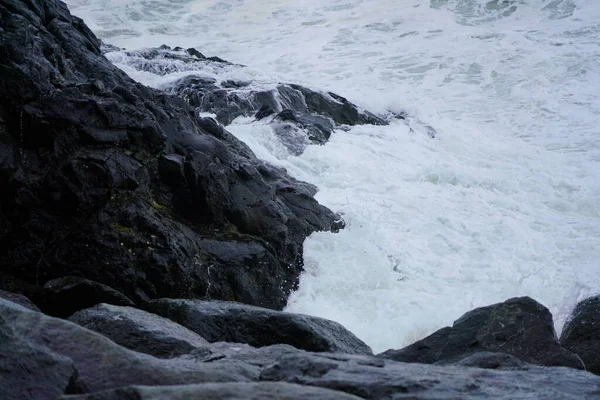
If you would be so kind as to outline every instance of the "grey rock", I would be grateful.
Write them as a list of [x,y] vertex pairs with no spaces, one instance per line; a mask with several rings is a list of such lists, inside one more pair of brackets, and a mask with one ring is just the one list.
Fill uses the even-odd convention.
[[326,389],[281,382],[260,382],[258,383],[225,383],[162,387],[145,387],[141,386],[124,388],[81,396],[70,396],[60,397],[64,400],[129,400],[133,399],[140,400],[209,400],[215,399],[228,400],[260,400],[264,399],[283,400],[303,400],[307,399],[338,400],[351,400],[360,398],[343,393]]
[[[44,347],[35,345],[25,340],[15,333],[9,321],[0,313],[0,364],[0,396],[4,399],[19,399],[52,400],[74,388],[77,372],[72,361],[66,357],[53,353]],[[10,303],[11,307],[24,312],[28,309],[15,303]],[[9,304],[7,300],[0,300],[4,304]]]
[[524,399],[568,400],[596,399],[600,398],[600,378],[584,371],[561,367],[545,367],[533,366],[527,370],[495,370],[465,367],[402,363],[375,357],[322,354],[299,353],[285,356],[274,364],[265,368],[261,374],[261,380],[272,381],[284,381],[342,391],[366,399],[405,399],[418,400],[434,399],[438,400],[471,399],[503,399],[507,400]]
[[44,312],[49,315],[65,318],[77,311],[102,303],[107,303],[116,305],[133,306],[134,302],[121,293],[106,285],[83,278],[71,276],[67,276],[48,281],[44,286],[42,294],[41,306]]
[[593,296],[578,303],[564,327],[560,338],[560,342],[563,347],[577,354],[583,361],[588,371],[600,375],[600,296]]
[[523,297],[510,299],[504,302],[472,310],[454,322],[453,326],[444,328],[421,340],[400,350],[388,350],[378,356],[404,362],[423,363],[435,363],[443,360],[456,361],[477,352],[499,352],[512,355],[528,363],[549,366],[565,366],[578,369],[584,369],[581,359],[576,355],[560,346],[555,333],[551,314],[548,309],[531,298]]
[[196,348],[205,346],[209,343],[197,334],[182,326],[162,317],[131,307],[123,307],[106,304],[100,304],[93,307],[77,312],[68,319],[79,325],[104,335],[116,343],[131,350],[152,355],[159,358],[171,358],[190,353]]
[[0,298],[5,299],[29,309],[36,311],[40,311],[38,307],[33,303],[25,296],[21,294],[14,293],[2,290],[0,290]]
[[457,361],[451,361],[445,360],[435,363],[439,365],[453,365],[469,367],[474,367],[486,369],[528,369],[531,365],[513,356],[504,353],[478,352]]
[[[32,348],[51,352],[53,356],[70,359],[78,374],[72,393],[87,393],[133,385],[174,385],[210,382],[250,381],[257,380],[259,372],[257,367],[238,362],[231,362],[224,360],[218,363],[201,363],[189,358],[159,359],[149,355],[135,352],[120,346],[103,336],[68,321],[52,317],[26,309],[0,298],[0,320],[12,330],[14,336],[28,343]],[[17,380],[33,379],[41,373],[34,368],[21,371],[23,375],[17,377],[0,372],[10,385]]]
[[222,341],[248,344],[257,347],[279,344],[286,344],[309,351],[341,352],[353,354],[373,354],[368,346],[338,323],[318,317],[275,311],[233,302],[165,299],[150,301],[146,306],[149,311],[170,319],[192,330],[210,342]]

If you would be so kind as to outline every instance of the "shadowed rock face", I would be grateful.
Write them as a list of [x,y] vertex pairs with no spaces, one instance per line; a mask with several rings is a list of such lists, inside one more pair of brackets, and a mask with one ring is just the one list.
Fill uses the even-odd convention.
[[600,375],[600,296],[595,296],[584,300],[577,305],[570,318],[564,327],[560,339],[561,345],[567,349],[572,351],[582,358],[587,370],[595,374]]
[[145,307],[151,312],[170,319],[192,330],[210,342],[224,341],[249,344],[258,347],[279,344],[288,344],[300,349],[319,352],[337,352],[355,354],[372,354],[371,348],[337,322],[316,317],[277,311],[232,302],[164,299],[150,301]]
[[37,302],[39,288],[47,281],[69,275],[85,278],[108,285],[136,302],[158,297],[197,297],[234,300],[276,309],[282,308],[302,269],[302,242],[314,230],[338,229],[337,216],[314,201],[315,187],[292,179],[285,171],[259,161],[247,147],[211,119],[201,119],[185,101],[135,83],[101,55],[100,42],[79,18],[71,16],[66,6],[57,0],[3,0],[0,4],[0,212],[0,268],[3,288],[25,293]]
[[480,352],[496,352],[509,354],[529,363],[548,366],[564,366],[580,369],[585,369],[581,359],[559,344],[554,329],[552,316],[548,309],[531,298],[523,297],[510,299],[504,302],[472,310],[454,322],[453,326],[444,328],[417,342],[400,350],[388,350],[378,356],[399,361],[417,363],[426,363],[453,362]]

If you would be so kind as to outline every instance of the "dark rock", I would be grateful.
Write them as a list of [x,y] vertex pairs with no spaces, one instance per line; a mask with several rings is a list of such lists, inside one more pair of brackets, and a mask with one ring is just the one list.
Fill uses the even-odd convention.
[[546,399],[561,400],[596,399],[600,394],[600,378],[586,372],[567,368],[531,366],[529,370],[496,370],[451,366],[442,366],[401,363],[374,357],[325,354],[298,353],[283,356],[280,360],[262,371],[261,381],[284,381],[341,391],[367,399],[468,399]]
[[26,296],[2,290],[0,290],[0,298],[5,299],[29,309],[35,311],[40,311],[38,307],[29,300]]
[[428,337],[400,350],[388,350],[378,356],[404,362],[419,363],[433,363],[445,360],[452,362],[478,352],[499,352],[512,355],[528,363],[549,366],[564,366],[580,369],[584,368],[580,358],[560,346],[555,334],[552,317],[548,309],[531,298],[522,297],[510,299],[502,303],[475,309],[465,314],[455,322],[451,328],[447,327],[436,332]]
[[141,386],[125,388],[86,395],[62,397],[66,400],[127,400],[131,399],[142,400],[180,400],[203,399],[238,400],[261,400],[266,399],[281,400],[303,400],[307,399],[338,400],[350,400],[359,398],[341,392],[320,388],[297,385],[292,383],[274,382],[258,382],[256,383],[214,383],[180,386],[158,387],[145,387]]
[[371,354],[371,349],[364,343],[338,323],[321,318],[270,310],[232,302],[162,299],[150,301],[146,306],[149,311],[170,319],[192,330],[210,342],[223,341],[227,342],[246,343],[252,346],[260,347],[276,344],[288,344],[299,349],[320,352],[341,352],[353,354]]
[[[251,381],[257,379],[259,371],[256,367],[239,362],[200,363],[190,358],[159,359],[145,354],[134,352],[116,344],[105,337],[65,320],[51,317],[26,309],[0,298],[0,319],[4,327],[1,332],[11,329],[15,337],[27,343],[32,348],[50,352],[52,356],[60,360],[70,359],[77,372],[76,382],[71,382],[70,393],[88,393],[131,385],[174,385],[209,382]],[[44,375],[56,380],[57,375],[62,380],[56,381],[65,387],[70,378],[64,363],[54,365],[47,359],[48,370],[39,371],[35,368],[22,368],[19,376],[9,375],[1,369],[0,374],[8,383],[8,387],[19,382],[25,382]],[[41,358],[39,354],[25,351],[22,343],[15,347],[24,356],[30,353],[32,358],[24,358],[20,365],[32,366]]]
[[[338,229],[338,216],[315,201],[313,188],[290,177],[284,170],[271,167],[256,158],[249,148],[211,119],[199,119],[196,112],[183,100],[136,83],[102,56],[101,43],[80,19],[71,16],[65,4],[56,0],[7,0],[0,2],[0,195],[0,268],[3,282],[15,282],[2,288],[24,294],[36,301],[36,289],[49,280],[66,276],[77,276],[107,285],[136,302],[163,297],[193,297],[236,300],[275,309],[284,308],[289,293],[296,288],[303,264],[303,240],[314,231]],[[168,73],[168,66],[201,63],[230,67],[177,50],[186,60],[173,59],[168,47],[138,54],[138,60]]]
[[159,358],[171,358],[190,353],[196,348],[208,345],[207,341],[192,331],[165,318],[131,307],[122,307],[105,304],[101,304],[78,312],[72,315],[69,320],[79,325],[104,335],[118,344],[131,350],[152,355]]
[[562,346],[578,355],[583,361],[588,371],[600,375],[600,296],[595,296],[581,301],[576,307],[564,327],[560,338],[560,342]]
[[511,355],[503,353],[482,352],[478,352],[457,361],[451,362],[446,360],[435,363],[439,365],[452,365],[468,367],[474,367],[486,369],[528,369],[531,365]]
[[45,313],[53,316],[65,318],[77,311],[91,307],[97,304],[104,303],[126,306],[133,306],[134,304],[129,298],[108,286],[90,280],[72,276],[68,276],[49,281],[45,284],[40,305]]

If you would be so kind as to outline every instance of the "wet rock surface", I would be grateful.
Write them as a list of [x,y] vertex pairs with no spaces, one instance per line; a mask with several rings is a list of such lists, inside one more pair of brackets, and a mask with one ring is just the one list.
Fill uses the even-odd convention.
[[[324,352],[318,353],[304,351],[285,344],[278,344],[256,348],[247,344],[225,342],[201,343],[176,357],[163,359],[124,348],[106,337],[70,322],[27,309],[9,301],[0,299],[0,384],[10,389],[10,398],[24,399],[65,398],[105,399],[262,398],[350,398],[381,399],[400,398],[423,399],[539,398],[550,399],[594,399],[600,397],[600,377],[584,371],[562,367],[543,367],[529,364],[502,353],[478,353],[449,365],[410,364],[373,356]],[[148,346],[162,341],[160,335],[140,329],[140,336],[148,340]],[[161,327],[163,338],[185,329],[172,323]],[[128,316],[144,314],[144,321],[161,318],[130,309]],[[105,308],[122,311],[125,307],[100,305],[91,309]],[[95,317],[88,315],[87,323]],[[106,315],[101,315],[98,320],[106,319]]]
[[583,361],[587,370],[595,374],[600,375],[600,296],[595,296],[584,300],[578,304],[565,325],[561,334],[560,341],[562,346],[578,355]]
[[210,342],[222,341],[248,344],[257,347],[279,344],[287,344],[303,350],[319,352],[338,352],[354,354],[373,354],[367,345],[338,323],[318,317],[275,311],[232,302],[187,300],[160,299],[149,302],[146,307],[149,311],[170,319],[192,330]]
[[561,346],[557,339],[551,314],[548,309],[531,298],[523,297],[510,299],[505,302],[475,309],[465,314],[455,322],[452,327],[446,327],[421,340],[402,349],[386,351],[378,356],[399,361],[415,363],[436,363],[442,361],[450,362],[459,360],[479,352],[496,352],[509,354],[528,363],[549,366],[563,366],[580,369],[584,369],[584,365],[578,356]]
[[296,287],[303,263],[302,242],[312,231],[339,229],[338,216],[313,200],[316,189],[257,159],[250,150],[211,118],[202,118],[183,100],[136,83],[103,56],[100,42],[80,19],[71,16],[65,4],[55,0],[7,0],[0,3],[0,209],[0,287],[22,293],[36,301],[45,282],[67,276],[77,276],[109,286],[137,303],[158,297],[190,297],[235,300],[276,309],[284,307],[288,294]]
[[207,345],[207,341],[197,334],[178,324],[174,323],[170,320],[132,307],[123,307],[106,304],[101,304],[78,312],[72,315],[69,320],[79,325],[101,334],[107,337],[116,343],[131,350],[152,355],[159,358],[171,358],[190,353],[197,348]]
[[[165,91],[182,96],[197,112],[213,114],[219,123],[229,126],[237,117],[250,117],[267,123],[291,153],[297,155],[302,153],[308,144],[325,144],[335,129],[344,129],[349,126],[370,124],[375,125],[388,125],[388,119],[360,109],[345,98],[334,93],[317,91],[297,84],[271,84],[266,88],[252,81],[237,81],[230,79],[218,79],[218,76],[241,67],[214,57],[206,57],[195,49],[171,48],[167,46],[157,48],[132,51],[122,51],[120,55],[111,55],[114,60],[137,70],[163,75],[175,72],[190,71],[190,75],[184,77],[164,87]],[[405,119],[404,115],[396,114],[392,118]],[[204,75],[197,73],[204,70]]]

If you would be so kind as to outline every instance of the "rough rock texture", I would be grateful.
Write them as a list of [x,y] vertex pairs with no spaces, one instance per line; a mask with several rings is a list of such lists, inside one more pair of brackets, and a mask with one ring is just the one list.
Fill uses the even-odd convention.
[[[597,399],[600,395],[600,377],[583,371],[558,367],[542,367],[526,364],[511,370],[498,370],[465,367],[473,363],[464,360],[454,365],[444,366],[402,363],[378,357],[335,353],[310,353],[282,344],[257,348],[237,343],[214,343],[201,346],[178,358],[160,359],[123,348],[105,337],[69,322],[29,310],[9,301],[0,299],[0,382],[3,398],[28,399],[54,399],[63,394],[95,394],[89,399],[137,399],[286,398],[345,398],[344,393],[368,399],[483,399]],[[302,387],[279,384],[229,384],[235,382],[279,381],[296,384]],[[326,388],[337,392],[316,392],[317,388]],[[131,385],[154,386],[142,388]],[[473,356],[487,356],[481,352]]]
[[499,352],[512,355],[528,363],[549,366],[565,366],[584,370],[583,364],[578,356],[563,348],[559,345],[554,329],[552,316],[548,309],[529,297],[511,298],[505,302],[472,310],[454,322],[453,326],[444,328],[417,342],[400,350],[388,350],[378,356],[405,362],[418,363],[434,363],[445,360],[450,362],[459,360],[478,352]]
[[196,112],[183,100],[137,84],[102,56],[100,42],[80,19],[71,16],[65,4],[55,0],[3,0],[0,4],[0,216],[0,280],[3,288],[33,297],[45,282],[72,274],[110,286],[136,302],[162,297],[200,297],[240,301],[280,310],[285,304],[288,295],[297,285],[302,266],[302,242],[314,230],[338,229],[337,216],[314,201],[315,187],[290,178],[285,171],[260,162],[247,147],[210,118],[198,118]]
[[533,364],[529,364],[511,355],[503,353],[482,352],[478,352],[457,361],[451,362],[445,360],[435,363],[439,365],[452,365],[470,367],[474,367],[486,369],[519,369],[526,370]]
[[0,298],[5,299],[29,309],[36,311],[40,311],[38,307],[34,304],[25,296],[18,294],[2,290],[0,290]]
[[[166,45],[158,48],[130,51],[125,51],[110,56],[114,61],[135,69],[161,75],[184,71],[195,71],[190,75],[182,78],[165,87],[166,91],[182,96],[198,111],[212,113],[221,124],[228,125],[239,116],[252,117],[267,122],[290,151],[294,154],[300,154],[309,143],[323,144],[328,140],[334,129],[346,126],[367,124],[386,125],[388,121],[367,111],[363,111],[343,97],[330,92],[320,92],[295,84],[281,84],[273,85],[269,88],[251,81],[233,81],[229,79],[220,80],[212,77],[240,67],[214,57],[207,58],[195,49],[170,48]],[[206,75],[198,74],[198,70],[205,71]],[[405,118],[398,114],[396,118]]]
[[[244,363],[235,363],[225,360],[218,363],[200,363],[190,358],[161,359],[128,350],[116,344],[105,337],[65,320],[54,318],[26,309],[8,301],[0,299],[0,321],[11,329],[14,336],[25,342],[33,349],[51,353],[51,357],[58,359],[70,359],[77,372],[76,381],[70,385],[77,393],[85,393],[133,385],[169,385],[210,382],[247,381],[256,380],[259,373],[258,369]],[[11,352],[21,351],[21,365],[34,366],[44,356],[33,352],[28,356],[23,345],[8,348]],[[19,379],[25,382],[36,379],[43,373],[34,368],[21,368]],[[14,398],[37,398],[27,396],[28,386],[22,386],[18,389],[22,395]],[[69,382],[69,377],[64,371],[59,375],[62,379],[59,383]],[[11,380],[15,378],[0,371],[2,378]],[[54,369],[46,374],[58,374]],[[45,384],[42,380],[39,385]],[[44,361],[48,364],[52,361]]]
[[210,342],[220,341],[245,343],[258,347],[276,344],[288,344],[297,348],[312,351],[342,352],[353,354],[373,354],[367,345],[338,323],[321,318],[270,310],[232,302],[160,299],[149,302],[146,307],[149,311],[170,319],[192,330]]
[[290,383],[258,382],[260,383],[233,383],[205,384],[165,387],[131,387],[81,396],[65,396],[60,399],[67,400],[123,400],[127,399],[146,400],[189,400],[194,399],[247,400],[260,400],[264,399],[283,400],[302,400],[309,399],[332,400],[358,400],[358,397],[339,392],[321,388],[303,386]]
[[159,358],[171,358],[190,353],[196,348],[208,345],[207,341],[195,333],[186,328],[167,319],[132,307],[122,307],[106,304],[100,304],[91,308],[80,311],[72,315],[69,320],[79,325],[99,333],[107,337],[122,346],[135,351],[152,355]]
[[401,363],[374,357],[325,354],[298,353],[282,357],[278,362],[264,369],[261,375],[261,380],[272,381],[283,381],[338,390],[367,399],[505,399],[547,399],[562,400],[597,399],[600,395],[600,377],[585,372],[567,368],[552,368],[532,366],[530,370],[522,371],[509,371],[449,366],[439,366]]
[[[11,322],[0,316],[0,364],[0,396],[4,399],[44,399],[53,400],[62,394],[73,390],[77,373],[72,362],[69,358],[53,353],[45,348],[33,344],[16,335]],[[14,307],[21,308],[15,302]]]
[[588,371],[600,375],[600,296],[595,296],[582,301],[577,305],[568,321],[564,327],[560,338],[560,342],[563,347],[572,351],[581,357]]
[[133,306],[134,304],[129,298],[108,286],[89,280],[77,277],[68,276],[51,280],[44,285],[41,299],[39,302],[43,312],[49,315],[65,318],[77,311],[102,303],[107,303],[116,305]]

